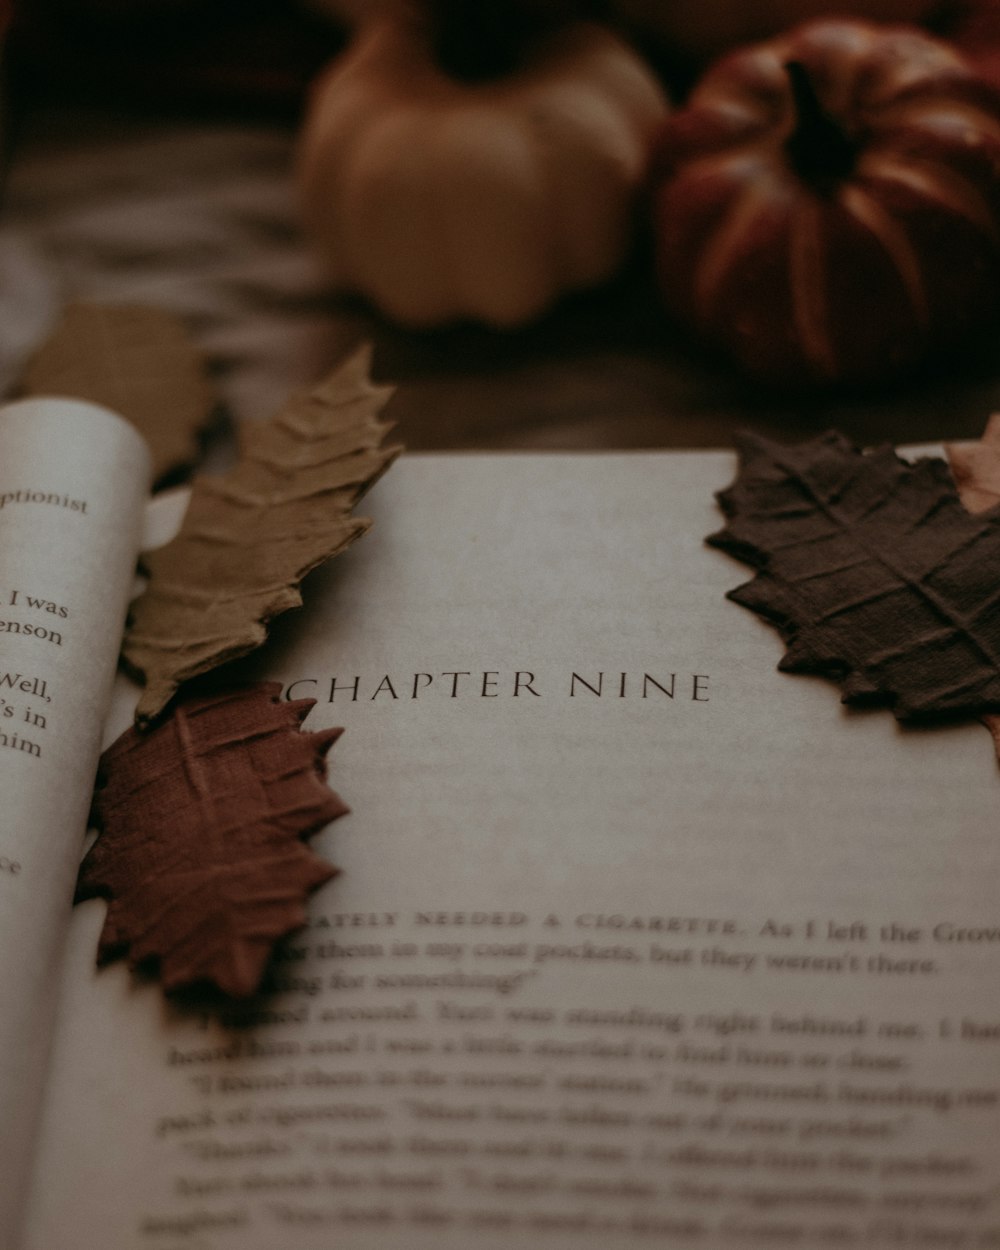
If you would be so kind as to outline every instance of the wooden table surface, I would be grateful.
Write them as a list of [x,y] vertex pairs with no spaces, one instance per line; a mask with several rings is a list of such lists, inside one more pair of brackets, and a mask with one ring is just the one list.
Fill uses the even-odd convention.
[[294,386],[310,384],[362,339],[374,342],[375,377],[398,386],[389,411],[411,449],[574,449],[716,447],[730,445],[734,430],[747,427],[793,440],[835,425],[860,443],[914,443],[976,437],[1000,401],[1000,331],[964,359],[935,359],[934,368],[880,394],[778,394],[750,384],[722,362],[711,359],[670,325],[659,307],[642,246],[623,277],[601,290],[567,298],[536,324],[507,334],[468,325],[418,334],[390,324],[363,303],[331,292],[300,231],[290,171],[295,141],[294,126],[254,126],[58,109],[27,117],[16,135],[0,216],[0,374],[15,374],[18,354],[44,333],[65,298],[158,304],[183,317],[211,363],[235,421],[267,416]]
[[375,343],[376,376],[400,385],[390,410],[408,447],[425,449],[466,448],[546,449],[719,447],[731,445],[734,430],[749,428],[784,439],[798,439],[834,425],[865,446],[874,442],[915,443],[978,437],[990,412],[1000,407],[1000,338],[961,359],[936,359],[934,367],[880,392],[847,394],[824,390],[784,395],[749,382],[723,361],[712,359],[666,322],[644,267],[640,264],[608,290],[566,300],[535,327],[505,335],[467,327],[420,335],[398,330],[359,309],[355,313]]

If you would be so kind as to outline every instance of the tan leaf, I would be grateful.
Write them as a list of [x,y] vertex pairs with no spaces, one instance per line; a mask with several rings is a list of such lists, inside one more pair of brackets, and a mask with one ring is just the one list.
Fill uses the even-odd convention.
[[342,551],[368,529],[370,522],[351,516],[355,504],[398,455],[400,448],[381,446],[390,425],[377,417],[392,391],[372,384],[369,377],[370,349],[364,347],[313,389],[300,392],[269,422],[248,428],[241,459],[225,476],[196,478],[182,529],[173,541],[149,555],[144,564],[150,584],[135,603],[122,654],[127,665],[146,681],[136,714],[140,724],[151,720],[167,705],[180,683],[245,654],[265,642],[269,620],[301,602],[299,582],[314,567]]
[[28,363],[19,388],[25,395],[57,395],[98,403],[124,416],[144,434],[153,454],[154,481],[193,465],[200,453],[199,435],[205,430],[217,406],[217,397],[207,378],[203,362],[180,321],[163,310],[142,306],[108,306],[77,303],[69,305],[56,329]]
[[97,956],[101,964],[126,953],[132,965],[155,965],[167,990],[208,982],[234,997],[255,993],[276,940],[305,923],[304,901],[309,892],[336,874],[336,869],[314,855],[302,840],[349,810],[325,782],[325,756],[341,730],[301,733],[299,726],[315,701],[280,702],[280,684],[265,684],[179,703],[171,715],[147,734],[130,728],[104,753],[94,804],[95,821],[102,832],[82,863],[76,901],[102,896],[110,902]]
[[945,447],[951,469],[962,503],[969,512],[976,513],[985,511],[1000,504],[1000,412],[990,417],[980,441],[974,443],[950,444]]

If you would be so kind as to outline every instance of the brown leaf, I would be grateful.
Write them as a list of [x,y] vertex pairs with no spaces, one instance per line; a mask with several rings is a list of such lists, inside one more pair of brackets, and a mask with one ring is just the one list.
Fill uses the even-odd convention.
[[734,485],[718,497],[729,524],[708,541],[759,569],[755,578],[729,595],[776,626],[788,644],[780,669],[821,674],[840,682],[845,703],[889,705],[900,720],[977,716],[1000,708],[1000,516],[972,517],[961,505],[943,460],[902,461],[888,446],[865,455],[837,434],[831,433],[792,448],[747,435],[741,442],[741,467]]
[[273,420],[248,429],[244,451],[237,466],[225,476],[196,478],[184,524],[177,538],[145,559],[150,584],[135,604],[123,651],[124,662],[147,683],[136,713],[140,722],[148,722],[165,707],[180,683],[251,651],[266,640],[266,624],[279,613],[302,604],[298,583],[314,567],[342,551],[369,528],[369,522],[351,517],[353,506],[398,455],[400,448],[380,445],[390,426],[377,418],[392,389],[371,384],[368,373],[370,350],[363,348],[314,389],[298,393]]
[[[945,448],[959,495],[965,508],[973,514],[990,510],[1000,504],[1000,413],[991,415],[980,442],[949,445]],[[986,714],[982,719],[992,734],[999,764],[1000,760],[1000,716]]]
[[315,701],[280,702],[278,683],[263,683],[246,689],[187,701],[148,734],[130,728],[104,754],[93,808],[101,834],[82,863],[76,900],[100,896],[110,900],[97,958],[102,964],[126,952],[131,966],[154,963],[167,990],[209,981],[230,996],[247,996],[257,989],[275,941],[305,922],[304,897],[337,871],[315,856],[301,840],[349,810],[325,783],[325,755],[341,730],[304,733],[298,728]]
[[217,405],[217,397],[207,378],[203,362],[180,321],[163,310],[141,306],[108,306],[79,303],[68,305],[58,326],[29,362],[19,388],[26,395],[57,395],[98,403],[124,416],[144,435],[152,450],[154,481],[192,465],[200,455],[199,435],[204,432]]

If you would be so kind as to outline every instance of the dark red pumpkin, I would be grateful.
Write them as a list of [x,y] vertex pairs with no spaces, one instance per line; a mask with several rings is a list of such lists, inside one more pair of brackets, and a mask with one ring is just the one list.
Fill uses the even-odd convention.
[[932,349],[955,344],[1000,311],[1000,93],[977,78],[955,49],[914,29],[832,20],[807,24],[780,38],[727,56],[698,84],[686,107],[669,120],[659,148],[654,192],[658,282],[670,310],[759,376],[784,382],[869,381],[898,373]]

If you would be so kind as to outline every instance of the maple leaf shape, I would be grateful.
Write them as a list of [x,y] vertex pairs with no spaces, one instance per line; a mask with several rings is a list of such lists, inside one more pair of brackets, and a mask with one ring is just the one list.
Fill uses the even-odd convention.
[[273,420],[248,428],[240,461],[226,476],[196,478],[182,527],[177,537],[142,561],[150,583],[134,604],[122,654],[127,667],[146,683],[137,708],[137,720],[143,725],[159,714],[173,696],[180,683],[245,654],[265,642],[269,620],[302,602],[298,584],[311,569],[341,552],[368,529],[371,522],[351,516],[353,507],[396,458],[401,448],[380,446],[391,425],[377,419],[393,388],[374,386],[369,379],[370,348],[363,348],[319,385],[295,395]]
[[305,733],[298,728],[315,701],[279,702],[280,684],[264,683],[233,692],[188,700],[148,733],[129,728],[103,755],[94,805],[95,822],[102,832],[82,862],[76,901],[99,896],[110,900],[97,957],[101,964],[126,953],[132,966],[154,963],[167,990],[209,981],[230,996],[247,996],[257,989],[275,941],[305,923],[304,897],[337,871],[314,855],[301,840],[348,811],[325,781],[325,755],[342,730]]
[[945,449],[959,496],[965,508],[972,513],[987,511],[1000,503],[1000,413],[991,415],[980,441],[972,443],[946,445]]
[[900,721],[977,715],[1000,708],[1000,520],[994,515],[973,517],[961,505],[943,460],[902,461],[889,446],[864,454],[837,433],[830,433],[793,448],[748,435],[740,439],[741,464],[735,483],[717,496],[729,523],[707,541],[759,569],[755,578],[728,595],[775,625],[789,646],[779,666],[783,671],[821,674],[841,683],[844,703],[889,705]]
[[200,439],[217,406],[217,397],[206,376],[204,362],[192,344],[182,322],[163,310],[150,307],[94,305],[80,302],[68,305],[56,329],[29,361],[19,387],[24,395],[61,395],[100,404],[128,419],[144,436],[152,452],[154,481],[192,465],[200,455]]
[[[991,510],[1000,504],[1000,413],[991,415],[980,442],[964,444],[948,444],[945,449],[960,498],[965,508],[973,514]],[[993,737],[997,757],[1000,764],[1000,716],[987,714],[981,718]]]

